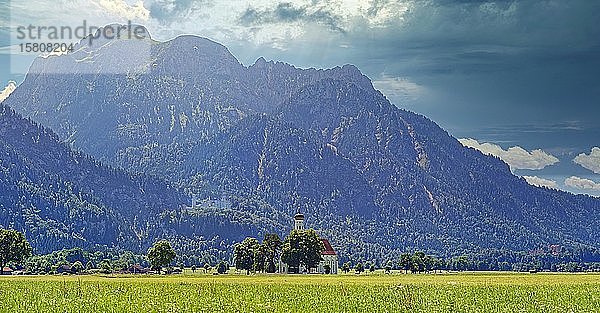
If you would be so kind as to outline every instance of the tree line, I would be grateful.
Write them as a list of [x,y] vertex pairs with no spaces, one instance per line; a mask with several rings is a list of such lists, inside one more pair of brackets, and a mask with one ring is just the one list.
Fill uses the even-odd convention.
[[[182,269],[184,265],[175,263],[176,253],[168,240],[159,240],[149,249],[146,255],[141,255],[128,251],[117,251],[109,249],[103,249],[92,252],[79,248],[65,249],[42,255],[32,255],[32,248],[23,233],[13,230],[0,229],[0,272],[9,265],[17,269],[24,268],[24,272],[28,274],[54,274],[63,272],[70,273],[109,273],[126,271],[133,266],[144,268],[148,267],[155,272],[159,273],[162,271],[168,273],[173,273],[179,264]],[[218,273],[226,273],[229,268],[228,263],[223,260],[214,266]],[[206,262],[201,268],[207,271],[213,267]],[[195,264],[190,267],[195,271],[199,267]]]
[[398,258],[379,264],[375,261],[358,262],[354,264],[350,261],[346,261],[340,268],[345,273],[355,270],[358,274],[368,270],[382,269],[388,273],[394,270],[399,270],[405,273],[427,273],[441,271],[503,271],[526,272],[539,272],[543,271],[556,272],[575,272],[600,271],[600,262],[581,262],[571,261],[567,258],[560,262],[550,263],[546,262],[547,257],[543,255],[533,258],[529,257],[525,257],[513,263],[496,259],[470,255],[462,255],[449,258],[440,258],[432,255],[428,255],[421,251],[411,253],[401,253]]
[[[184,267],[207,272],[213,269],[218,273],[226,273],[231,263],[226,260],[216,262],[188,263],[176,260],[178,256],[169,241],[161,240],[155,243],[144,256],[133,252],[102,248],[96,251],[86,251],[79,248],[65,249],[42,255],[32,255],[32,248],[23,234],[14,230],[0,229],[0,271],[9,265],[21,268],[23,264],[27,274],[54,274],[63,266],[69,267],[73,273],[90,272],[108,273],[124,271],[134,265],[148,267],[156,272],[173,272]],[[380,263],[376,260],[354,263],[347,261],[340,267],[341,271],[347,273],[353,270],[359,273],[381,269],[388,273],[394,270],[400,270],[406,273],[425,273],[441,271],[479,271],[483,270],[520,271],[550,271],[569,272],[600,271],[600,262],[581,262],[573,261],[575,255],[587,252],[583,250],[570,252],[563,257],[560,262],[550,262],[559,256],[550,257],[543,253],[533,256],[523,254],[521,258],[514,258],[515,262],[508,262],[505,255],[490,250],[483,255],[462,255],[449,258],[441,258],[419,251],[412,253],[402,253],[396,258]],[[233,263],[238,270],[247,271],[273,273],[277,271],[280,260],[288,266],[288,272],[299,272],[301,268],[307,269],[316,267],[321,259],[322,243],[313,229],[299,231],[294,229],[283,241],[277,234],[266,234],[261,242],[254,238],[247,238],[233,247]]]

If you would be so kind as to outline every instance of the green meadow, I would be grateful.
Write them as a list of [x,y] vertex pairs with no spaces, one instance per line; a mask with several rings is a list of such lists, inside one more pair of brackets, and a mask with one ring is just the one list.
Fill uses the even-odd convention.
[[540,274],[484,273],[415,275],[397,274],[345,275],[236,275],[122,276],[20,276],[0,277],[0,312],[6,312],[315,312],[535,312],[600,312],[600,274]]

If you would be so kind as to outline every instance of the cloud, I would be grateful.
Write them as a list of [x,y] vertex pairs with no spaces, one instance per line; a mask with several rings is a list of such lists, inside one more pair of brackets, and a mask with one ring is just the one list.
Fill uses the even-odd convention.
[[144,2],[141,0],[132,5],[131,5],[124,0],[98,0],[95,4],[109,13],[125,19],[132,20],[136,20],[147,21],[150,16],[150,11],[144,7]]
[[10,81],[6,87],[0,92],[0,103],[4,101],[16,88],[16,84],[14,81]]
[[[304,49],[316,47],[318,49],[323,46],[322,42],[338,42],[345,36],[361,38],[366,35],[361,28],[386,28],[389,23],[395,23],[402,20],[402,16],[410,10],[412,0],[393,1],[383,0],[343,0],[339,1],[319,0],[237,0],[223,1],[201,0],[144,0],[146,7],[150,9],[150,20],[147,26],[152,29],[159,39],[169,38],[182,33],[194,33],[219,41],[228,46],[242,45],[246,51],[251,44],[253,49],[272,49],[276,44],[276,51],[294,50],[299,43]],[[353,29],[353,35],[348,34],[349,29]],[[256,59],[257,55],[253,55],[252,60]]]
[[[389,26],[388,24],[403,20],[403,15],[409,11],[415,1],[411,0],[396,1],[382,0],[335,1],[317,0],[308,1],[300,0],[277,0],[275,1],[252,1],[239,17],[238,22],[244,25],[258,25],[280,23],[280,24],[300,22],[325,24],[332,32],[346,33],[346,28],[353,29],[357,27],[377,28]],[[237,1],[241,4],[246,1]]]
[[578,177],[574,176],[572,176],[564,180],[565,185],[573,188],[588,191],[600,191],[600,183],[597,183],[592,180]]
[[276,4],[275,8],[262,10],[250,7],[245,10],[238,20],[244,25],[253,26],[268,24],[306,22],[313,22],[325,25],[332,30],[338,32],[345,33],[345,31],[340,25],[342,17],[322,7],[311,5],[304,5],[302,6],[287,2]]
[[573,159],[573,163],[574,162],[587,169],[592,171],[597,174],[600,174],[600,148],[594,146],[589,154],[581,153]]
[[182,0],[154,0],[149,2],[149,6],[152,17],[168,24],[173,21],[177,21],[182,22],[188,16],[203,6],[208,6],[208,1]]
[[413,101],[419,99],[426,91],[425,87],[416,83],[405,77],[393,77],[383,73],[380,78],[373,81],[373,85],[380,90],[389,98],[394,102],[399,101],[397,104],[404,104],[403,102]]
[[513,169],[519,169],[540,170],[548,166],[558,163],[559,159],[552,155],[540,149],[533,150],[530,152],[518,146],[511,147],[507,150],[502,149],[501,147],[495,144],[487,143],[480,143],[476,140],[470,138],[458,139],[464,146],[476,149],[485,154],[497,156],[509,165]]
[[558,185],[556,181],[542,178],[535,176],[523,176],[523,177],[529,184],[540,187],[546,187],[551,188],[558,189]]

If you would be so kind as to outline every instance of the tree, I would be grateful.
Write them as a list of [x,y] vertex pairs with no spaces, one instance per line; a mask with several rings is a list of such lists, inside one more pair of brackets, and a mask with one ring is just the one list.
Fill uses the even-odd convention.
[[102,273],[108,274],[112,272],[113,268],[111,263],[110,260],[106,259],[104,259],[100,262],[99,266],[101,270]]
[[282,262],[286,263],[292,272],[299,272],[300,266],[306,267],[306,269],[315,268],[321,260],[321,254],[324,249],[323,243],[322,242],[314,230],[310,229],[306,230],[293,230],[284,240],[282,251]]
[[387,274],[391,273],[392,267],[393,269],[393,264],[391,260],[389,260],[386,264],[384,268],[386,274],[387,272]]
[[351,266],[350,262],[347,262],[342,265],[342,270],[344,273],[348,273],[350,270]]
[[425,255],[423,259],[424,267],[425,272],[428,273],[433,269],[435,260],[434,259],[433,257],[429,255]]
[[363,263],[360,262],[355,265],[355,271],[360,274],[361,273],[364,271],[364,267]]
[[375,264],[371,264],[369,268],[369,272],[373,273],[373,271],[374,273],[376,269]]
[[278,261],[280,256],[283,243],[279,236],[273,233],[267,233],[264,238],[262,243],[264,256],[265,256],[265,260],[266,264],[264,270],[269,273],[274,273],[276,270],[276,265]]
[[436,270],[441,270],[445,267],[445,263],[444,259],[440,258],[436,258],[434,264],[434,272],[435,274]]
[[27,258],[31,256],[32,249],[29,243],[26,239],[23,233],[14,230],[10,230],[0,229],[0,274],[2,274],[3,268],[10,262],[23,262]]
[[221,274],[225,274],[227,272],[228,266],[224,261],[221,261],[217,266],[217,273]]
[[92,261],[91,260],[87,262],[86,265],[85,269],[88,271],[94,268],[94,265]]
[[260,245],[258,239],[249,237],[244,239],[241,243],[236,244],[234,247],[234,257],[235,265],[236,269],[241,270],[246,270],[246,274],[249,274],[254,268],[256,253]]
[[331,272],[331,266],[329,264],[325,264],[323,267],[323,268],[325,272],[325,274],[330,274]]
[[191,266],[191,269],[194,274],[196,270],[196,265],[195,264]]
[[420,273],[424,271],[425,269],[425,265],[424,261],[425,255],[423,252],[417,251],[419,252],[415,252],[411,258],[411,266],[410,268],[412,273]]
[[454,270],[463,271],[467,269],[469,262],[468,257],[463,255],[461,256],[460,256],[452,258],[451,263],[451,265]]
[[253,263],[254,271],[258,272],[262,272],[266,270],[267,266],[267,254],[268,254],[266,246],[263,244],[259,244],[254,251],[254,261]]
[[176,254],[170,243],[166,240],[160,240],[153,245],[148,251],[147,257],[151,264],[151,267],[155,270],[161,270],[163,266],[167,266],[176,258]]
[[81,261],[77,261],[72,264],[72,269],[73,269],[75,273],[79,273],[83,271],[84,269],[84,267]]
[[411,258],[410,254],[406,253],[402,253],[400,256],[399,264],[401,269],[405,270],[405,273],[407,273],[407,271],[411,269]]
[[137,261],[136,257],[134,253],[130,251],[126,251],[119,255],[119,259],[115,262],[112,264],[115,266],[113,266],[115,270],[126,270],[131,266],[137,263],[136,261]]

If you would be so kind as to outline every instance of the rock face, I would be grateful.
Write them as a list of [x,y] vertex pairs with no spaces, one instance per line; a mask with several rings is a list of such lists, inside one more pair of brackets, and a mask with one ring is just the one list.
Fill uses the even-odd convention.
[[[162,43],[150,40],[112,40],[98,48],[82,47],[72,54],[36,60],[29,75],[5,103],[26,117],[54,131],[62,141],[79,151],[109,165],[167,181],[188,196],[195,195],[200,199],[222,199],[219,205],[203,205],[183,215],[220,218],[240,227],[222,235],[234,240],[247,230],[253,235],[267,231],[287,232],[291,215],[300,210],[308,217],[307,225],[325,234],[342,254],[373,258],[383,258],[401,251],[417,248],[445,255],[491,248],[518,251],[542,248],[550,244],[600,248],[600,200],[532,186],[512,174],[504,162],[465,147],[428,118],[394,107],[355,66],[347,65],[326,70],[300,69],[284,63],[267,62],[261,58],[248,68],[240,64],[224,46],[203,38],[184,36]],[[134,59],[138,49],[150,51],[148,59]],[[102,68],[118,67],[121,73],[106,74]],[[71,70],[68,75],[52,74],[66,68]]]

